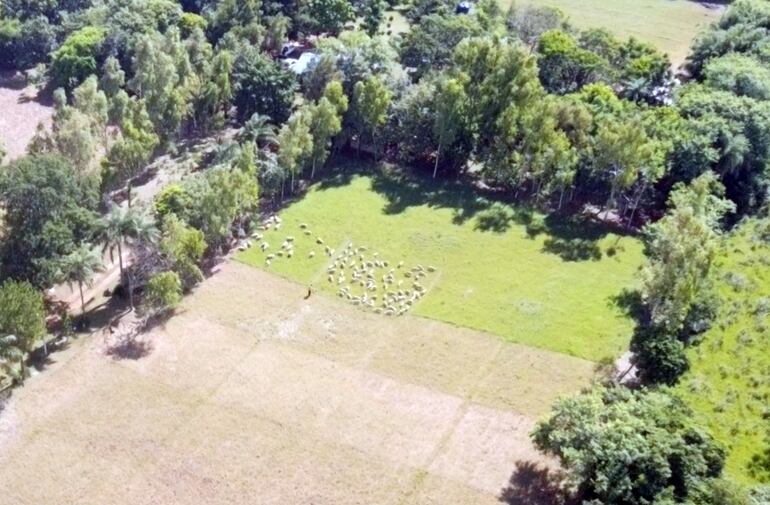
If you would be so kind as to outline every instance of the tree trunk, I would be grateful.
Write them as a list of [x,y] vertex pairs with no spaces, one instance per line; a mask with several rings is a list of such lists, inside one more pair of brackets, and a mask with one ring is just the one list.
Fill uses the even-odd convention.
[[85,306],[83,288],[82,281],[79,281],[78,284],[79,288],[79,292],[81,300],[81,314],[85,314]]
[[316,166],[316,157],[313,157],[313,161],[312,163],[310,180],[313,180]]
[[646,184],[644,184],[640,190],[635,201],[633,208],[627,222],[627,227],[631,227],[635,213],[639,205],[642,196],[646,189]]
[[564,186],[561,186],[560,193],[558,208],[558,210],[561,210],[562,208],[564,193]]
[[361,155],[361,145],[363,134],[363,128],[358,132],[357,147],[357,155],[360,159]]
[[127,187],[127,204],[129,209],[131,209],[131,203],[132,197],[131,199],[132,187],[131,183],[129,180]]
[[280,196],[281,194],[280,201],[282,204],[284,200],[284,193],[285,179],[285,175],[282,175],[281,180],[281,191]]
[[122,283],[124,272],[124,268],[122,254],[122,247],[121,240],[119,240],[117,244],[119,256],[119,268],[120,274],[121,280],[120,278],[120,283]]
[[127,275],[127,286],[129,298],[130,311],[134,311],[134,301],[133,284],[132,277],[129,273],[129,275]]
[[371,135],[371,137],[373,149],[374,155],[373,153],[374,160],[376,163],[378,156],[378,149],[375,138],[375,130],[376,129],[372,128]]
[[439,142],[437,150],[436,157],[433,174],[433,178],[435,179],[437,175],[437,168],[438,168],[440,152],[441,148],[441,144]]

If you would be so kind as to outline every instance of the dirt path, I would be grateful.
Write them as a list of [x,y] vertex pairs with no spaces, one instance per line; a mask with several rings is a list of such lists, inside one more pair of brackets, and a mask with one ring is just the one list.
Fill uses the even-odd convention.
[[176,316],[135,343],[133,349],[116,350],[102,334],[78,342],[70,349],[53,357],[57,362],[14,394],[0,429],[0,495],[17,503],[206,504],[302,503],[314,504],[549,503],[533,486],[548,479],[548,463],[532,448],[527,434],[555,397],[585,386],[593,371],[591,362],[502,342],[494,336],[409,316],[393,319],[366,313],[320,294],[303,301],[306,287],[236,263],[228,263],[184,302]]

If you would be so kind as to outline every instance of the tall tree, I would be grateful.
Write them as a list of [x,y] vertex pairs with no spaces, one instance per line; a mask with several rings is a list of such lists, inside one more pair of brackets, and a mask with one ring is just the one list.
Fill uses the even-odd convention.
[[461,131],[465,114],[466,98],[464,89],[461,83],[455,79],[448,78],[439,82],[436,89],[436,111],[433,129],[434,136],[438,142],[433,173],[433,179],[437,174],[442,148],[449,149]]
[[375,153],[375,158],[377,150],[375,133],[377,129],[385,123],[392,96],[391,92],[384,84],[381,79],[375,76],[370,76],[355,83],[353,100],[355,109],[355,113],[359,127],[359,133],[358,146],[360,151],[363,134],[366,130],[370,133],[370,137],[374,145]]
[[650,260],[642,272],[643,285],[642,294],[652,321],[672,331],[680,329],[694,300],[709,281],[709,272],[716,256],[721,219],[735,208],[733,203],[723,198],[724,189],[712,172],[706,172],[686,186],[679,184],[672,192],[669,198],[669,210],[663,218],[648,228],[648,252]]
[[[307,108],[300,108],[290,117],[288,122],[279,130],[278,139],[280,147],[277,160],[284,170],[289,173],[291,179],[290,188],[293,193],[295,179],[312,155],[314,143],[310,128],[312,118]],[[282,183],[281,197],[283,200],[284,192]]]
[[314,178],[316,167],[324,164],[328,156],[332,138],[341,131],[341,118],[337,108],[334,104],[325,97],[322,97],[317,103],[309,107],[310,122],[309,127],[313,142],[311,153],[311,180]]

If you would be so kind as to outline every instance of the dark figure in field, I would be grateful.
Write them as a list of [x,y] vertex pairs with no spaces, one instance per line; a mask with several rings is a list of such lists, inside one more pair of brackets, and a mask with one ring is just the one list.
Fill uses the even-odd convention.
[[307,295],[303,298],[306,300],[312,295],[312,291],[311,287],[308,287],[308,290]]

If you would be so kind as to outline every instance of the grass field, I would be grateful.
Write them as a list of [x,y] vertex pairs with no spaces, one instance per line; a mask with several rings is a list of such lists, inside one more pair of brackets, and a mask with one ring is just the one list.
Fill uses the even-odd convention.
[[[752,474],[749,465],[753,457],[770,448],[770,441],[765,438],[770,426],[770,316],[770,246],[765,239],[759,238],[756,223],[751,222],[738,230],[728,240],[721,257],[718,288],[722,301],[722,311],[716,325],[706,333],[702,343],[690,350],[692,369],[684,378],[678,390],[713,432],[730,450],[727,469],[732,476],[746,482],[755,482],[761,478],[762,474]],[[770,482],[770,472],[765,471],[764,480]]]
[[[689,47],[700,29],[719,18],[723,11],[723,7],[685,0],[513,0],[519,5],[534,5],[555,7],[561,9],[573,24],[580,28],[603,27],[624,38],[631,36],[652,43],[670,56],[675,65],[683,62],[688,53]],[[506,10],[510,5],[512,0],[500,0]]]
[[47,370],[16,391],[0,418],[0,502],[20,504],[183,505],[194,503],[244,505],[276,503],[330,505],[371,503],[381,505],[551,503],[536,498],[540,481],[552,463],[536,452],[527,436],[537,417],[544,414],[557,396],[572,393],[589,383],[594,365],[584,360],[504,342],[487,334],[410,316],[389,320],[319,295],[304,301],[304,286],[235,262],[225,265],[185,300],[175,316],[128,346],[115,346],[115,336],[106,331],[75,342],[68,350],[52,355]]
[[[348,242],[367,247],[367,259],[377,253],[392,266],[404,260],[403,270],[419,265],[436,268],[422,281],[428,294],[415,303],[411,313],[497,334],[508,340],[592,360],[615,356],[626,349],[633,323],[614,302],[624,289],[632,288],[642,259],[641,245],[635,238],[610,235],[599,225],[565,222],[555,218],[545,218],[542,233],[535,232],[538,215],[492,200],[458,184],[419,179],[400,180],[387,175],[367,176],[342,175],[314,186],[306,196],[282,212],[282,229],[267,231],[264,239],[271,247],[264,253],[257,246],[238,254],[235,259],[332,293],[340,289],[336,274],[330,283],[326,271],[332,260],[314,240],[318,236],[339,255]],[[274,253],[288,235],[296,237],[293,258],[276,258],[269,267],[265,267],[266,254]],[[304,236],[299,224],[307,224],[313,235]],[[377,280],[387,268],[375,272]],[[402,279],[406,288],[412,279]],[[384,287],[377,290],[381,301]]]

